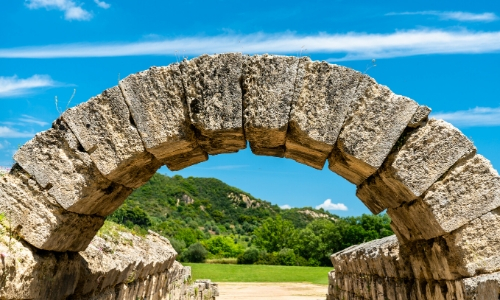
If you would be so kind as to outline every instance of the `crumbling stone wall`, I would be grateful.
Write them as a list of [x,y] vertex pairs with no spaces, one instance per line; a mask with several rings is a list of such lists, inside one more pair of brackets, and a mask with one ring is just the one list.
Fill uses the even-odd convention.
[[[84,251],[107,215],[113,212],[135,188],[146,182],[162,164],[174,171],[207,160],[209,155],[234,152],[245,147],[247,140],[254,154],[289,158],[321,170],[327,160],[330,169],[357,186],[356,194],[374,214],[387,209],[401,249],[413,249],[398,256],[412,265],[411,279],[428,282],[452,282],[500,271],[499,177],[487,159],[476,154],[474,144],[454,126],[441,120],[428,120],[429,108],[397,94],[368,76],[345,67],[296,57],[264,55],[246,56],[235,53],[202,56],[165,67],[156,67],[127,77],[116,86],[62,114],[49,130],[38,134],[13,155],[17,163],[9,175],[0,178],[0,210],[10,214],[15,231],[28,243],[37,248],[50,251]],[[337,271],[336,275],[354,283],[354,275]],[[351,285],[345,285],[346,292],[352,293]],[[392,274],[398,279],[407,278]]]

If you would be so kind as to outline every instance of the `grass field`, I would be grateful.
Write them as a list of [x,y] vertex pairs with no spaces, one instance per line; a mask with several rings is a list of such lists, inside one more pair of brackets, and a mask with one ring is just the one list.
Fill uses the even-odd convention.
[[184,263],[184,265],[192,267],[192,275],[194,280],[199,279],[210,279],[215,282],[306,282],[316,284],[328,285],[328,272],[334,268],[326,267],[309,267],[287,266],[261,265],[246,265],[224,264],[210,264]]

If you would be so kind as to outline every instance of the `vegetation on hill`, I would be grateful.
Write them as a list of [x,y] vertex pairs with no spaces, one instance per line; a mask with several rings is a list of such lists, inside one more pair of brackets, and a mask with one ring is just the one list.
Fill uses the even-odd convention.
[[378,216],[369,215],[342,218],[322,209],[317,210],[311,207],[286,209],[281,208],[213,178],[184,178],[178,175],[170,177],[156,173],[147,184],[136,190],[115,213],[108,217],[108,221],[121,224],[139,233],[151,229],[169,238],[182,261],[201,262],[207,259],[224,262],[231,261],[246,264],[266,264],[289,265],[330,266],[329,256],[333,253],[355,244],[391,235],[390,220],[386,215]]

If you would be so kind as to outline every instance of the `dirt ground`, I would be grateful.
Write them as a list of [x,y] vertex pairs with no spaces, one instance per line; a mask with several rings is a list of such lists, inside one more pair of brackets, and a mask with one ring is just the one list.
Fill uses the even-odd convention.
[[318,285],[306,283],[230,283],[224,282],[222,283],[218,283],[220,296],[215,299],[220,300],[232,300],[236,299],[241,300],[263,300],[267,299],[288,300],[326,300],[327,286],[325,285]]

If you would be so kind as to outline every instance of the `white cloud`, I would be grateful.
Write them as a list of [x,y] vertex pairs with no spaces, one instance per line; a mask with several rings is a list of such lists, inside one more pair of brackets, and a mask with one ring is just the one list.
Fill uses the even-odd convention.
[[479,127],[496,126],[500,126],[500,108],[481,107],[477,107],[472,109],[452,112],[443,112],[432,114],[432,118],[433,117],[437,119],[442,119],[447,121],[458,127]]
[[111,5],[103,1],[95,0],[93,1],[101,8],[106,9],[110,8]]
[[348,210],[347,206],[342,203],[332,203],[331,199],[326,199],[323,203],[315,207],[317,209],[324,208],[322,209],[329,210],[335,210],[346,211]]
[[21,118],[18,118],[19,121],[26,124],[35,124],[39,126],[45,126],[49,124],[48,122],[43,121],[39,120],[34,117],[27,115],[23,115],[25,114],[21,115]]
[[52,80],[50,76],[46,75],[32,75],[34,76],[25,79],[21,79],[16,76],[8,77],[4,77],[0,76],[0,98],[4,97],[17,96],[23,95],[32,92],[34,89],[46,87],[52,87],[56,85],[56,82]]
[[431,15],[436,16],[443,20],[451,20],[473,22],[489,22],[499,20],[498,16],[494,13],[489,12],[483,13],[475,13],[456,11],[419,11],[417,12],[402,12],[398,13],[394,12],[386,14],[387,15]]
[[500,31],[488,32],[428,30],[421,30],[399,31],[394,33],[384,34],[369,33],[323,34],[302,36],[291,33],[275,34],[225,35],[210,37],[191,37],[153,41],[148,41],[124,43],[90,44],[68,44],[0,49],[0,58],[54,58],[77,57],[108,57],[158,55],[169,55],[174,56],[177,52],[186,55],[198,55],[204,53],[220,53],[236,51],[252,54],[259,53],[296,54],[306,48],[308,53],[328,53],[337,56],[329,61],[372,59],[372,58],[386,58],[430,54],[470,54],[500,52]]
[[35,9],[44,8],[48,10],[54,9],[59,10],[64,12],[66,20],[76,20],[80,21],[85,20],[89,20],[92,18],[92,14],[88,11],[84,9],[71,0],[27,0],[26,5],[29,9]]
[[284,205],[278,206],[282,209],[286,209],[284,210],[288,209],[291,209],[292,207],[290,205],[286,204]]
[[29,138],[34,136],[36,134],[34,133],[24,132],[20,132],[14,129],[4,126],[0,126],[0,138]]

